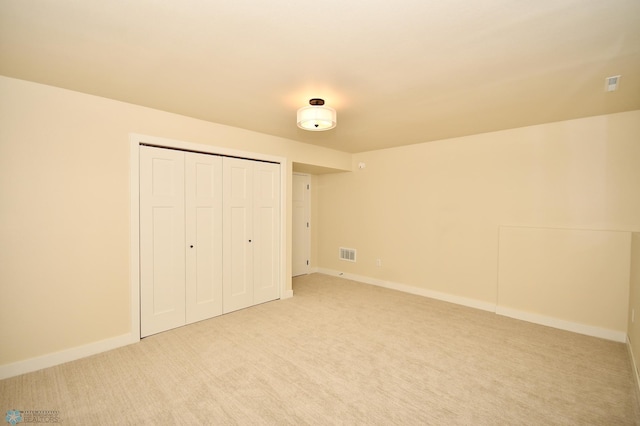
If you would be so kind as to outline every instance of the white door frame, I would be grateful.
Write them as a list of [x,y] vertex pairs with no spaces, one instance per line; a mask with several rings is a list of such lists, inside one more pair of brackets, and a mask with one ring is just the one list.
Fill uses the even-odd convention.
[[281,171],[280,176],[281,193],[280,202],[280,282],[279,297],[284,298],[292,296],[286,289],[287,241],[286,213],[287,199],[287,159],[282,157],[242,151],[221,147],[187,142],[139,134],[131,133],[130,138],[130,279],[131,301],[130,307],[131,315],[131,334],[133,342],[140,340],[140,245],[139,200],[140,193],[139,182],[139,144],[148,144],[160,147],[243,158],[254,160],[271,162],[280,164]]
[[[305,248],[308,262],[305,269],[305,274],[309,274],[311,270],[311,219],[311,193],[309,188],[308,196],[306,200],[305,211],[306,216],[305,219],[308,223]],[[304,176],[307,180],[308,184],[311,185],[311,175],[306,173],[292,172],[292,184],[296,174],[299,176]],[[292,252],[296,249],[295,245],[296,241],[296,238],[294,234],[295,230],[295,226],[292,226]],[[293,209],[292,214],[292,224],[295,223],[295,209]],[[293,259],[292,262],[292,270],[293,272],[293,264]],[[292,196],[292,203],[293,201],[293,194]]]

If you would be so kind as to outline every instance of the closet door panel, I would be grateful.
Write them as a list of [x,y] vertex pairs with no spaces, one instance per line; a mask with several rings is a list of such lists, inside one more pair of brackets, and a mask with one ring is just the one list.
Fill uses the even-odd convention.
[[248,160],[229,158],[223,158],[223,249],[224,253],[223,268],[223,312],[229,312],[253,305],[253,281],[251,265],[253,264],[252,246],[253,242],[252,230],[253,178],[252,162]]
[[184,184],[184,154],[178,151],[174,151],[142,146],[140,150],[140,213],[141,305],[141,336],[146,336],[183,325],[185,321],[185,277]]
[[186,183],[186,234],[187,238],[186,257],[187,266],[186,291],[186,322],[189,323],[213,317],[222,314],[222,158],[217,156],[193,153],[185,153]]
[[279,298],[280,266],[279,258],[280,224],[280,168],[278,164],[254,162],[254,206],[253,210],[254,232],[254,263],[253,267],[254,289],[254,304],[261,303]]
[[251,292],[249,268],[251,256],[250,243],[251,237],[248,224],[248,213],[247,208],[241,207],[234,207],[230,209],[230,220],[228,224],[231,236],[229,241],[230,247],[229,254],[231,266],[230,273],[230,295],[234,297],[238,297],[242,295],[250,295]]

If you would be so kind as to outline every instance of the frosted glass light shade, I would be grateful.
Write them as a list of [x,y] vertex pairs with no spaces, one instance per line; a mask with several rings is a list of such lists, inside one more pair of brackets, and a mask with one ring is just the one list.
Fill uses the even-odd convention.
[[297,112],[297,126],[302,129],[312,131],[320,131],[329,130],[336,127],[337,121],[336,111],[332,108],[321,105],[313,105],[300,108]]

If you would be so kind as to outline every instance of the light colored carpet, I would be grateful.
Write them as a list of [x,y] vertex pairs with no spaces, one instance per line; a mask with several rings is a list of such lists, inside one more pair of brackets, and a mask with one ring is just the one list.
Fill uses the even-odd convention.
[[0,381],[0,410],[53,410],[57,410],[64,425],[161,424],[258,424],[471,425],[640,425],[630,361],[625,345],[535,325],[460,306],[318,274],[294,278],[294,298],[272,302],[146,338],[139,343],[77,361]]

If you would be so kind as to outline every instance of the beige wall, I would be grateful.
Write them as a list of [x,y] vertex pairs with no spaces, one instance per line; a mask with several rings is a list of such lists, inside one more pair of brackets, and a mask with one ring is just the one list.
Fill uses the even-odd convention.
[[[0,77],[0,293],[5,302],[0,312],[0,340],[7,343],[0,352],[0,365],[82,345],[130,332],[129,244],[129,133],[146,134],[185,141],[286,157],[290,188],[292,163],[309,165],[308,171],[346,169],[365,161],[366,168],[344,173],[312,176],[312,265],[492,303],[496,303],[498,231],[500,225],[627,231],[640,231],[640,166],[640,111],[589,118],[352,155],[278,138],[51,87]],[[354,264],[337,261],[338,246],[358,248],[358,262]],[[379,257],[383,267],[374,266]],[[630,328],[630,340],[637,334]]]
[[[640,368],[640,233],[633,233],[632,238],[631,263],[630,292],[628,323],[628,337],[636,368]],[[640,378],[636,376],[637,384],[640,384]],[[639,372],[636,369],[636,374]]]
[[[499,227],[503,225],[546,228],[626,231],[640,231],[640,111],[623,113],[555,123],[357,154],[353,156],[354,172],[318,176],[319,266],[326,269],[391,282],[495,305],[497,294]],[[338,260],[339,246],[357,248],[357,264]],[[360,162],[367,164],[363,170],[354,167]],[[381,259],[382,267],[376,267],[376,259]]]
[[523,312],[531,316],[535,315],[583,325],[582,330],[573,330],[626,342],[627,322],[627,306],[629,302],[629,286],[631,233],[620,231],[538,228],[528,227],[501,227],[499,233],[497,304],[499,313]]
[[[289,187],[292,162],[335,169],[351,168],[351,155],[279,138],[92,96],[0,76],[0,285],[3,307],[0,311],[0,341],[7,342],[0,351],[0,366],[130,333],[129,240],[129,133],[137,133],[264,154],[286,157]],[[287,212],[290,230],[290,200]]]

